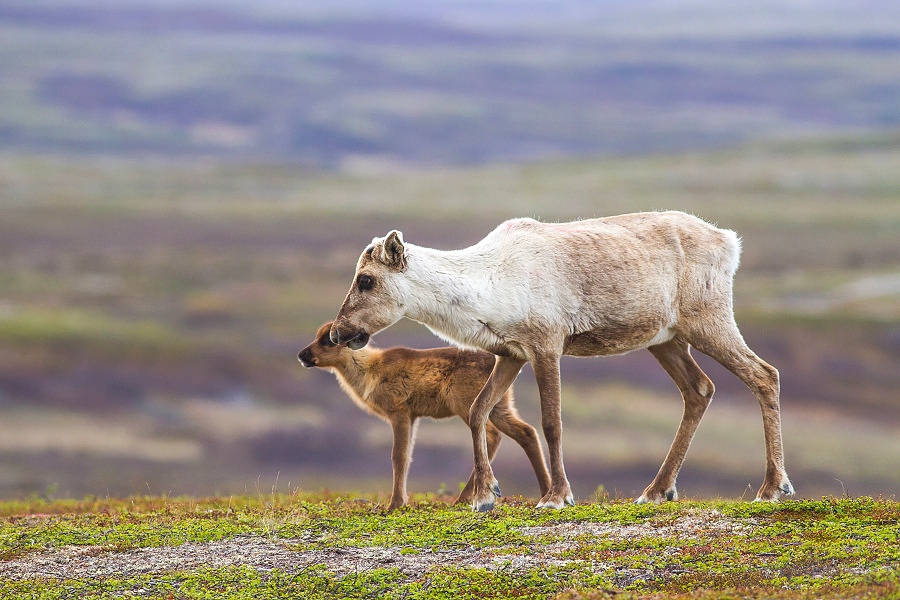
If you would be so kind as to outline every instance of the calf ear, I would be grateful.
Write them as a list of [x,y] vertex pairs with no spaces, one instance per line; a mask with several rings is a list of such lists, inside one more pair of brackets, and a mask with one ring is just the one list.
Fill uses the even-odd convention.
[[405,248],[401,232],[393,229],[385,238],[383,242],[382,260],[385,265],[394,270],[401,271],[406,268]]

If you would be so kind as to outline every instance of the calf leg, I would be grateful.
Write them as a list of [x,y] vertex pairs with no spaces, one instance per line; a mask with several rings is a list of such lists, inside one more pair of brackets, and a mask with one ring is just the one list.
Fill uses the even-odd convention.
[[[487,444],[488,460],[492,462],[501,441],[501,435],[497,428],[489,421],[485,427]],[[473,470],[466,484],[454,504],[461,504],[469,501],[474,491],[475,470]]]
[[653,502],[677,499],[676,479],[698,425],[713,396],[714,386],[712,382],[699,367],[690,355],[690,347],[682,338],[676,338],[666,343],[648,348],[649,350],[674,381],[681,392],[684,404],[684,411],[676,436],[658,473],[652,482],[637,500],[638,503]]
[[732,372],[747,385],[757,398],[762,413],[766,450],[766,471],[764,481],[756,497],[756,501],[771,501],[777,499],[780,493],[793,494],[794,490],[785,471],[781,431],[780,408],[780,384],[778,371],[760,358],[747,346],[735,324],[732,320],[716,330],[717,335],[711,335],[691,341],[695,348],[713,358]]
[[537,505],[540,508],[561,508],[567,505],[574,505],[574,498],[564,470],[561,442],[562,429],[560,404],[561,390],[558,355],[538,354],[531,360],[540,393],[542,426],[548,447],[550,462],[550,488]]
[[488,416],[493,408],[515,379],[526,361],[516,358],[498,356],[491,374],[470,409],[469,416],[469,424],[473,438],[474,462],[474,480],[473,509],[482,512],[492,510],[496,497],[500,497],[500,490],[490,465],[485,428]]
[[407,503],[406,485],[408,472],[417,423],[406,413],[392,415],[390,420],[393,434],[392,456],[393,474],[393,481],[392,494],[388,510],[392,511]]
[[515,440],[525,452],[531,464],[538,482],[542,498],[549,491],[550,479],[546,466],[536,429],[521,419],[508,396],[505,396],[490,414],[490,421],[503,433]]

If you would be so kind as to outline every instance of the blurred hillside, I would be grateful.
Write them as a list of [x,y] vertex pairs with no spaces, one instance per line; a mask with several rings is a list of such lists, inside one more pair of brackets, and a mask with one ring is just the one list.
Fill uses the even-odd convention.
[[900,9],[892,3],[859,1],[735,3],[701,2],[544,2],[320,2],[287,3],[165,2],[87,2],[8,0],[0,3],[0,150],[148,156],[222,157],[298,161],[315,167],[378,168],[610,154],[615,155],[717,147],[760,136],[790,136],[900,126]]
[[[338,489],[386,489],[390,478],[388,427],[354,407],[327,373],[302,370],[295,358],[321,322],[334,317],[352,276],[357,255],[373,237],[399,226],[410,241],[446,248],[462,247],[479,239],[503,218],[524,213],[557,220],[657,208],[684,208],[741,233],[745,250],[735,286],[738,320],[753,349],[781,369],[788,471],[803,495],[897,493],[900,368],[900,209],[900,137],[795,145],[751,145],[728,152],[347,176],[262,165],[5,157],[0,163],[5,203],[0,220],[0,484],[5,495],[58,489],[62,494],[242,493],[274,483]],[[580,498],[602,485],[635,496],[655,472],[679,421],[678,391],[645,351],[616,358],[567,360],[563,365],[566,464]],[[732,375],[699,357],[719,390],[680,477],[684,494],[737,496],[758,483],[763,467],[762,429],[756,402]],[[453,488],[470,470],[470,438],[463,423],[424,424],[412,471],[413,489]],[[501,448],[497,467],[508,493],[534,493],[531,473],[519,449],[507,441]],[[419,324],[404,321],[374,338],[378,345],[443,346]],[[516,384],[519,408],[531,423],[539,422],[533,378],[527,368]]]
[[[398,227],[414,243],[452,249],[475,243],[503,219],[522,215],[558,220],[658,209],[682,209],[739,232],[745,247],[735,286],[738,323],[754,350],[782,371],[787,468],[801,496],[899,493],[900,441],[900,111],[900,10],[875,2],[773,3],[565,2],[305,2],[302,6],[266,0],[251,10],[238,2],[40,2],[0,2],[0,496],[265,493],[274,485],[374,491],[390,489],[390,429],[353,406],[328,373],[301,369],[295,357],[323,321],[333,318],[350,282],[357,257],[371,238]],[[654,475],[677,428],[681,405],[676,388],[647,352],[613,358],[566,360],[563,367],[566,466],[578,497],[588,497],[601,483],[610,492],[635,496]],[[718,389],[679,479],[682,495],[751,497],[764,475],[762,428],[757,403],[731,374],[699,356]],[[410,477],[411,490],[455,489],[472,469],[468,428],[458,422],[423,424]],[[507,439],[495,463],[505,492],[536,495],[533,477],[521,451]],[[442,346],[424,327],[405,320],[373,339],[379,345]],[[527,368],[516,384],[519,410],[538,425],[537,391]]]

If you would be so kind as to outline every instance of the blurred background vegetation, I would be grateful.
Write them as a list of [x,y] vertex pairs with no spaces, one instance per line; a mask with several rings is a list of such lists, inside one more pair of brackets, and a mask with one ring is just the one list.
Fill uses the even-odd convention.
[[[781,370],[787,468],[800,495],[896,495],[900,488],[900,52],[900,5],[864,0],[738,2],[639,0],[483,0],[257,2],[0,0],[0,497],[39,495],[236,494],[292,488],[377,491],[390,489],[390,428],[355,408],[328,373],[300,368],[295,356],[322,323],[335,315],[350,282],[358,254],[373,237],[398,227],[413,243],[447,249],[473,244],[506,217],[523,216],[560,220],[656,209],[683,209],[739,232],[745,249],[736,282],[737,319],[752,348]],[[598,491],[634,497],[652,479],[674,434],[682,408],[678,391],[648,353],[603,359],[567,359],[563,365],[564,450],[570,479],[580,499]],[[763,430],[756,401],[730,373],[698,356],[718,389],[678,481],[682,496],[752,498],[764,472]],[[472,469],[468,428],[457,422],[422,424],[409,482],[413,491],[455,490]],[[505,492],[537,495],[525,455],[507,439],[494,465]],[[443,346],[420,324],[404,321],[374,338],[377,345]],[[538,426],[537,392],[527,367],[515,385],[520,412]]]

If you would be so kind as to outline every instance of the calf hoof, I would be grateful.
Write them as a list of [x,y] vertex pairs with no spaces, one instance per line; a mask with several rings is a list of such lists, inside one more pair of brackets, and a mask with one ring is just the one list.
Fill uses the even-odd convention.
[[474,492],[470,489],[464,489],[456,499],[453,504],[456,505],[466,504],[470,503]]

